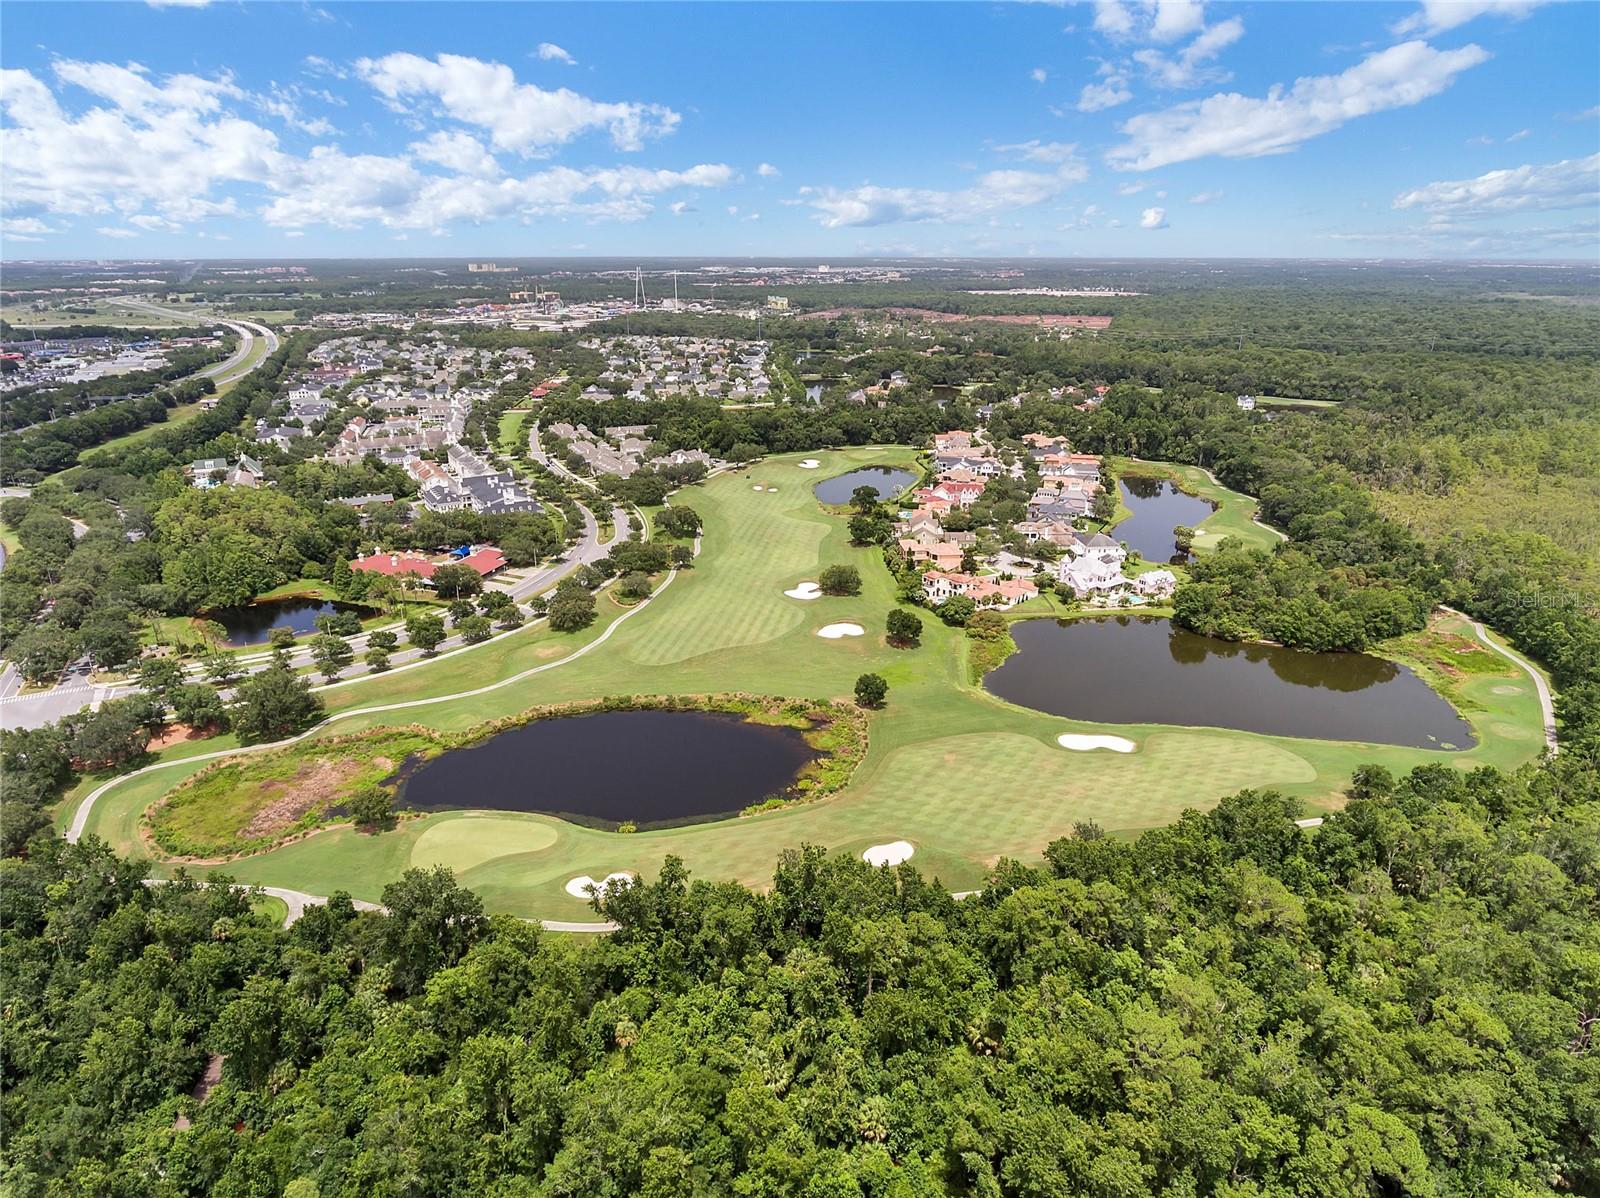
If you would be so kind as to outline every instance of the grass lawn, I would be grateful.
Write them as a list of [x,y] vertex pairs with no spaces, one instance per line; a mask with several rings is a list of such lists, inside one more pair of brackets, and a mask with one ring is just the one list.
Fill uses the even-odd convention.
[[532,409],[513,408],[504,412],[499,419],[497,431],[497,446],[502,453],[514,456],[519,455],[527,449],[526,419]]
[[[1047,844],[1087,818],[1120,833],[1162,824],[1244,787],[1277,787],[1321,811],[1338,806],[1351,769],[1367,761],[1401,771],[1423,762],[1511,767],[1536,756],[1542,747],[1537,703],[1528,680],[1507,663],[1501,672],[1463,672],[1458,691],[1480,738],[1474,750],[1453,752],[1276,737],[1226,730],[1073,722],[1004,703],[967,681],[967,639],[926,612],[920,649],[891,650],[882,635],[894,588],[876,550],[849,547],[845,519],[825,513],[810,494],[815,482],[865,464],[913,464],[912,449],[882,447],[780,457],[717,476],[680,494],[705,520],[705,548],[694,569],[681,572],[648,606],[629,615],[601,604],[602,620],[578,635],[530,630],[430,666],[324,693],[336,719],[329,736],[373,726],[418,724],[453,731],[535,706],[621,694],[748,692],[819,698],[847,697],[858,674],[875,670],[891,684],[888,705],[870,718],[871,746],[849,787],[827,800],[739,819],[629,834],[596,831],[538,815],[452,812],[409,821],[376,837],[342,827],[227,866],[237,879],[377,900],[384,885],[412,864],[447,863],[498,912],[583,920],[588,907],[562,890],[568,878],[627,869],[653,874],[668,853],[680,855],[695,875],[765,885],[780,850],[807,842],[856,853],[872,844],[905,838],[916,846],[915,863],[956,890],[972,887],[1003,856],[1035,861]],[[141,810],[199,766],[186,764],[131,780],[100,799],[88,828],[126,850]],[[836,562],[858,565],[865,585],[860,596],[799,601],[782,592]],[[1064,731],[1107,732],[1136,741],[1133,754],[1067,751],[1054,741]],[[1200,477],[1196,491],[1225,500],[1218,516],[1250,528],[1247,502]],[[816,629],[839,620],[859,623],[868,635],[838,640],[818,639]],[[471,696],[387,711],[369,709],[490,686]],[[494,687],[581,651],[583,658]],[[822,459],[819,471],[798,469],[803,455]]]
[[288,906],[282,899],[269,895],[263,895],[252,902],[251,906],[253,911],[257,914],[266,916],[275,926],[282,926],[288,915]]

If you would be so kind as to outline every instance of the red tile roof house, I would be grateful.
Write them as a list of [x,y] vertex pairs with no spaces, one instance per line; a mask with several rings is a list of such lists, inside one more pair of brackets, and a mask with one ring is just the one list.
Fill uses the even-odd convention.
[[923,573],[924,592],[937,607],[954,595],[965,595],[979,606],[1006,609],[1037,596],[1039,588],[1031,581],[1020,579],[993,580],[972,575],[932,570]]
[[940,482],[930,491],[933,497],[948,500],[963,508],[971,507],[983,493],[986,485],[976,482]]
[[415,574],[425,582],[431,579],[436,569],[442,565],[463,565],[471,567],[483,577],[487,577],[505,568],[508,564],[502,552],[494,546],[481,546],[465,557],[438,560],[415,553],[388,554],[376,553],[370,556],[360,556],[350,564],[352,569],[392,576]]
[[966,450],[972,446],[973,436],[970,432],[956,430],[946,433],[936,434],[934,438],[934,447],[936,451]]

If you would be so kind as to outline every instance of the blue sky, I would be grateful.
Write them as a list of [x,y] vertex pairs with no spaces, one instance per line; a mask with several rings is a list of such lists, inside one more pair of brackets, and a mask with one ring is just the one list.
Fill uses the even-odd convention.
[[1600,5],[1519,0],[1234,4],[1152,0],[1066,4],[273,4],[215,0],[211,3],[6,3],[0,191],[5,257],[681,255],[927,255],[1596,258],[1600,162]]

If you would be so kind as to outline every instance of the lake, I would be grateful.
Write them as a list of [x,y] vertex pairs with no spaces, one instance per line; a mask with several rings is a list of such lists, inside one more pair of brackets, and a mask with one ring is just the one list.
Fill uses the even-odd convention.
[[848,504],[855,489],[862,486],[873,486],[881,499],[889,499],[917,480],[918,476],[911,471],[884,466],[873,466],[861,468],[816,484],[813,491],[822,503],[839,505]]
[[802,768],[819,755],[799,730],[747,722],[736,714],[689,711],[638,710],[601,712],[539,720],[496,734],[476,745],[449,751],[404,773],[397,805],[419,810],[486,809],[545,813],[590,826],[612,827],[629,820],[642,827],[677,824],[733,815],[748,806],[786,792]]
[[328,601],[301,598],[263,601],[247,605],[217,608],[201,613],[199,617],[219,624],[227,631],[226,644],[235,647],[267,643],[274,628],[284,627],[292,629],[297,636],[314,631],[317,617],[349,607]]
[[1158,618],[1118,617],[1069,621],[1029,620],[1011,626],[1019,650],[983,679],[986,690],[1013,703],[1071,718],[1110,724],[1143,723],[1222,727],[1276,735],[1391,744],[1424,748],[1466,748],[1474,742],[1470,727],[1439,694],[1408,668],[1369,654],[1315,652],[1199,636]]
[[1118,479],[1119,494],[1132,514],[1111,529],[1110,535],[1125,543],[1148,561],[1160,563],[1182,562],[1189,556],[1177,548],[1172,531],[1175,526],[1195,527],[1214,512],[1213,504],[1178,490],[1169,479],[1129,476]]

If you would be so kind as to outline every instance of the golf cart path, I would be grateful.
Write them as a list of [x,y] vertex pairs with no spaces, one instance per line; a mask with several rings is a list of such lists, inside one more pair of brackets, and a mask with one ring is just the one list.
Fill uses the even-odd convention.
[[1552,693],[1544,678],[1532,664],[1515,652],[1491,639],[1484,624],[1455,609],[1442,605],[1440,609],[1466,620],[1474,629],[1479,640],[1490,649],[1514,663],[1532,679],[1541,707],[1545,740],[1552,755],[1558,751],[1557,728]]

